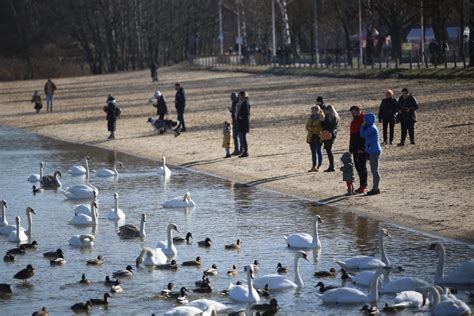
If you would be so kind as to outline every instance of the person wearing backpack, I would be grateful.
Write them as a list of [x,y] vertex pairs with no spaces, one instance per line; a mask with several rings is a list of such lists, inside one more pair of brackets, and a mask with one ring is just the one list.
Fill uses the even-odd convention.
[[115,139],[116,123],[117,119],[120,117],[121,111],[121,110],[113,96],[109,94],[107,99],[106,102],[106,106],[104,106],[104,112],[106,112],[106,117],[108,130],[110,133],[108,140]]

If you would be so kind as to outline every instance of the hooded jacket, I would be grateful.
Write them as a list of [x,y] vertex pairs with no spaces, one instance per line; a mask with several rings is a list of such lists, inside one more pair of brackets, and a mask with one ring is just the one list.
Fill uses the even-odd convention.
[[364,115],[365,124],[362,124],[360,131],[360,135],[365,141],[365,153],[372,154],[381,153],[382,151],[379,140],[379,132],[375,124],[376,117],[374,113],[369,112]]
[[342,161],[343,165],[340,169],[343,173],[343,181],[355,181],[354,172],[354,165],[353,163],[351,154],[349,152],[345,152],[342,156],[341,159],[341,163]]
[[363,151],[364,149],[364,140],[361,136],[360,133],[360,129],[364,119],[364,114],[362,111],[359,116],[353,119],[350,125],[350,138],[349,151],[353,153],[357,153],[359,151]]

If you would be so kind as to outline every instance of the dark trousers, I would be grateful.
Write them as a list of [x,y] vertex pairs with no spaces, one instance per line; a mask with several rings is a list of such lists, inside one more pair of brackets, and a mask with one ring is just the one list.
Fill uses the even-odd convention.
[[184,131],[186,130],[184,118],[184,111],[178,111],[177,119],[181,124],[181,130]]
[[234,148],[234,152],[240,152],[241,148],[240,149],[241,145],[240,147],[239,133],[236,124],[234,123],[232,132],[233,134]]
[[389,142],[392,143],[394,138],[394,130],[395,122],[392,118],[392,120],[385,120],[384,118],[383,123],[383,137],[384,143],[387,143],[387,131],[389,128]]
[[322,156],[321,148],[321,144],[319,140],[313,140],[309,143],[310,147],[312,156],[312,167],[317,167],[319,168],[321,166],[323,157]]
[[413,120],[404,120],[402,121],[401,122],[401,143],[404,145],[408,132],[411,143],[414,143],[415,141],[414,129],[415,123]]
[[163,120],[165,116],[164,112],[163,114],[158,114],[159,116],[158,120]]
[[247,133],[245,132],[240,132],[239,135],[241,149],[242,153],[248,153],[247,135]]
[[367,165],[366,167],[367,158],[365,153],[353,153],[353,158],[356,170],[359,176],[360,184],[361,187],[367,187]]
[[329,162],[329,169],[334,169],[334,157],[332,152],[332,148],[334,141],[335,140],[331,140],[327,141],[324,141],[324,148],[327,154]]

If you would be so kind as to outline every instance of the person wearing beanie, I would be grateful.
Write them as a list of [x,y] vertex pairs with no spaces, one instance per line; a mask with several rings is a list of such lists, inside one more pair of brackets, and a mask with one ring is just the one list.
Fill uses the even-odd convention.
[[370,167],[373,179],[373,186],[371,190],[366,195],[376,195],[380,193],[379,185],[380,179],[379,169],[378,168],[380,156],[382,152],[382,149],[379,142],[379,132],[377,126],[375,125],[376,117],[374,113],[369,112],[363,115],[363,122],[360,129],[360,133],[361,137],[365,139],[365,152],[368,154]]
[[157,101],[155,105],[154,103],[153,106],[157,108],[157,115],[159,116],[158,120],[163,120],[166,114],[167,116],[168,112],[166,101],[164,96],[158,89],[156,92],[155,90],[154,97],[155,97]]
[[415,144],[414,126],[417,121],[416,116],[416,111],[419,107],[416,99],[413,95],[409,93],[408,89],[402,88],[401,95],[398,100],[398,106],[401,128],[401,140],[398,146],[404,146],[407,135],[408,132],[411,144]]
[[[385,145],[389,142],[390,146],[393,144],[394,134],[395,118],[398,112],[398,107],[397,100],[393,96],[393,92],[390,88],[385,91],[385,98],[381,102],[379,109],[378,114],[379,123],[383,123],[383,144]],[[388,129],[390,130],[388,139],[387,136]]]
[[104,106],[104,112],[106,112],[106,117],[108,130],[110,134],[108,138],[110,140],[115,138],[116,125],[116,121],[118,117],[119,117],[121,113],[121,109],[120,108],[116,102],[115,98],[110,94],[109,94],[106,101],[106,106]]

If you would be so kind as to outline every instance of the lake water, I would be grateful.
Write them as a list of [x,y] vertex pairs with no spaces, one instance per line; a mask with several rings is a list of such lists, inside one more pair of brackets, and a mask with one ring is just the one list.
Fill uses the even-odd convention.
[[[218,292],[239,280],[245,280],[243,266],[258,259],[262,265],[259,275],[274,273],[278,261],[289,267],[288,278],[293,279],[294,252],[287,248],[281,235],[296,232],[311,232],[311,218],[318,213],[325,221],[320,227],[320,236],[323,247],[319,260],[301,261],[300,267],[305,286],[302,290],[276,293],[282,315],[322,314],[337,315],[358,315],[360,306],[326,306],[315,296],[317,279],[312,276],[314,271],[335,267],[335,259],[343,259],[359,254],[377,254],[377,234],[380,227],[387,227],[392,237],[386,240],[386,250],[393,265],[402,265],[406,270],[403,275],[418,276],[431,282],[437,263],[437,255],[426,249],[436,238],[335,209],[318,206],[314,203],[201,174],[173,168],[173,175],[167,183],[154,174],[160,164],[124,154],[51,140],[18,129],[0,128],[0,198],[8,202],[7,216],[10,223],[14,224],[14,216],[21,215],[22,226],[26,227],[25,208],[30,205],[38,213],[33,216],[33,239],[39,242],[39,249],[17,257],[14,263],[1,263],[0,283],[12,283],[13,296],[0,298],[0,315],[30,314],[45,305],[54,314],[71,314],[70,305],[92,298],[101,298],[108,289],[102,283],[106,275],[135,262],[142,245],[153,246],[160,240],[166,240],[166,226],[172,222],[177,224],[182,236],[189,231],[194,235],[193,245],[178,245],[177,262],[202,257],[203,268],[181,268],[176,272],[144,269],[139,269],[132,278],[123,281],[124,293],[114,295],[107,309],[93,307],[92,314],[161,314],[175,305],[173,301],[162,300],[156,297],[169,281],[192,290],[203,270],[216,263],[221,273],[211,279],[214,294],[209,295],[190,294],[190,300],[205,296],[242,309],[246,307],[219,296]],[[63,186],[84,182],[84,178],[72,177],[66,172],[72,165],[83,164],[84,155],[89,155],[91,168],[111,167],[115,160],[122,160],[124,168],[119,170],[120,176],[113,180],[91,177],[91,181],[99,190],[99,225],[95,232],[97,246],[88,250],[73,249],[68,244],[69,237],[76,234],[91,233],[91,228],[78,228],[67,224],[73,216],[73,207],[79,202],[66,199],[60,192],[48,191],[33,196],[27,176],[38,171],[39,161],[45,161],[45,174],[61,169]],[[106,218],[108,210],[113,207],[113,192],[120,193],[120,208],[126,212],[126,223],[138,225],[141,213],[147,213],[146,240],[120,240],[116,234],[116,224]],[[447,251],[447,271],[467,259],[474,257],[473,246],[444,240]],[[165,200],[181,195],[190,190],[197,207],[191,210],[164,209],[161,205]],[[41,253],[63,248],[67,262],[64,266],[52,267]],[[36,275],[25,284],[11,277],[28,264],[32,264],[36,270]],[[101,254],[106,262],[100,267],[86,266],[86,260],[96,257]],[[225,251],[224,245],[234,242],[238,238],[243,242],[241,251]],[[0,255],[16,245],[0,235]],[[214,243],[210,249],[199,248],[196,242],[210,236]],[[87,287],[77,284],[83,272],[93,283]],[[241,272],[235,277],[228,277],[226,273],[235,264]],[[394,295],[381,295],[379,307],[392,300]],[[340,284],[340,278],[324,280],[327,284]],[[159,147],[160,138],[156,137],[156,146]]]

